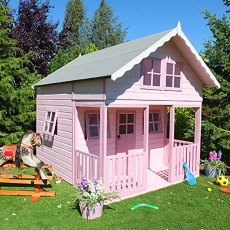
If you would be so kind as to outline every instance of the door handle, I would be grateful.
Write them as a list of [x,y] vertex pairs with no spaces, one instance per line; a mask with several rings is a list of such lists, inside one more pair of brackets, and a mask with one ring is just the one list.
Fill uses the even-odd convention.
[[117,139],[120,140],[121,138],[121,136],[119,135],[117,135]]

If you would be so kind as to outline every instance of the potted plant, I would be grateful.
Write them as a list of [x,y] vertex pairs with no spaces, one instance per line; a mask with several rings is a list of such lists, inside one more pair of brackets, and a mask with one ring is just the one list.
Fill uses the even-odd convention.
[[86,220],[98,218],[102,215],[103,206],[105,201],[111,201],[111,200],[119,198],[118,194],[115,192],[105,192],[104,190],[102,178],[99,178],[97,181],[96,179],[88,180],[84,177],[82,177],[82,179],[80,183],[78,183],[78,185],[76,197],[76,203],[79,207],[83,218],[88,219]]
[[224,175],[229,167],[228,168],[227,164],[222,161],[221,160],[222,154],[220,150],[218,153],[215,151],[211,151],[209,154],[209,159],[201,160],[201,165],[205,167],[204,168],[206,176],[211,177],[215,177],[215,178],[221,175],[222,174]]

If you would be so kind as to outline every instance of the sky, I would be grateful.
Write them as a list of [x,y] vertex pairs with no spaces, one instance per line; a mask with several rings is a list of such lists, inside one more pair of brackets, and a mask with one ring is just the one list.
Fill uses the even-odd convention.
[[[175,28],[179,20],[181,22],[182,30],[198,52],[199,52],[203,49],[203,45],[205,41],[212,39],[212,35],[202,12],[203,10],[207,10],[212,14],[216,14],[219,18],[226,12],[226,8],[222,2],[222,0],[107,0],[113,10],[115,16],[118,16],[118,21],[123,24],[123,28],[127,28],[128,32],[125,40],[132,40],[170,29]],[[58,31],[62,30],[62,25],[65,14],[65,8],[68,0],[50,0],[50,2],[53,7],[51,11],[50,19],[54,22],[59,22]],[[95,11],[99,7],[100,0],[83,0],[87,13],[88,18],[92,18]],[[12,8],[17,10],[19,0],[10,0],[10,5]]]

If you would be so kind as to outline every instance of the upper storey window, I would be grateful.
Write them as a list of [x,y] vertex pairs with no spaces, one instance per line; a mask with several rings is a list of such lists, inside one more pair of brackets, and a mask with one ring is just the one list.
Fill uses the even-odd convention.
[[142,65],[142,79],[143,79],[142,83],[144,88],[148,88],[162,90],[181,90],[182,67],[182,64],[174,61],[169,58],[166,58],[162,60],[152,59],[147,59],[143,60]]
[[176,88],[180,88],[181,84],[181,79],[182,65],[179,63],[166,63],[166,87]]
[[147,86],[158,87],[160,86],[161,78],[161,62],[162,61],[158,60],[145,59],[143,62],[143,85]]

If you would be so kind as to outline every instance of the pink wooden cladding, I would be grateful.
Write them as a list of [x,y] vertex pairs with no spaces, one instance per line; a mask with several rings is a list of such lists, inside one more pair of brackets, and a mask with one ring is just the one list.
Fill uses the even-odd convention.
[[184,140],[182,143],[181,141],[181,145],[177,145],[174,147],[173,148],[173,152],[172,154],[174,158],[174,165],[172,165],[172,182],[180,181],[185,179],[185,172],[183,166],[183,162],[186,162],[189,168],[189,170],[197,176],[199,175],[199,168],[198,149],[198,144],[185,144]]
[[133,195],[139,192],[145,191],[146,187],[146,179],[144,175],[143,168],[145,168],[146,163],[145,160],[145,153],[142,148],[138,150],[128,150],[128,154],[124,153],[119,153],[116,155],[106,156],[106,173],[104,183],[105,181],[105,187],[106,191],[117,191],[122,197],[127,196]]
[[77,171],[76,176],[77,174],[77,179],[79,180],[84,176],[88,179],[99,178],[99,157],[95,155],[88,153],[83,152],[78,150],[74,151],[77,155],[77,161],[76,165],[77,165],[76,169]]

